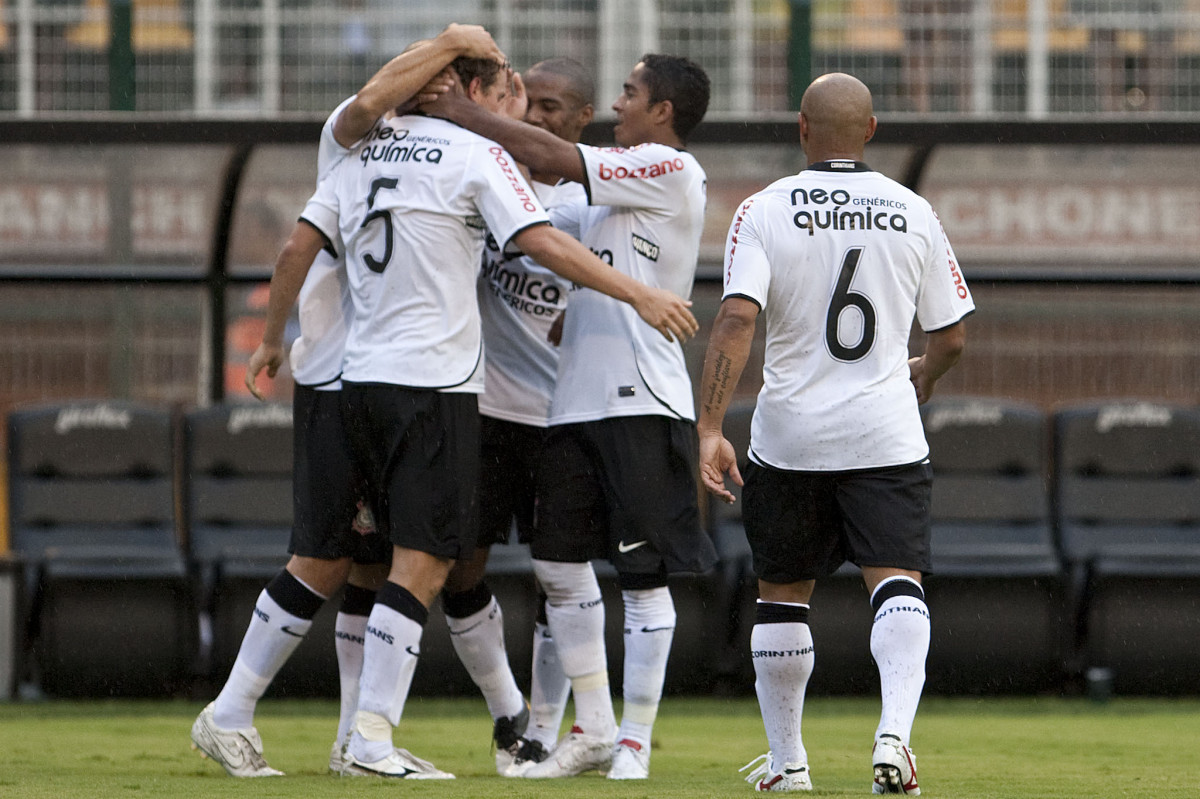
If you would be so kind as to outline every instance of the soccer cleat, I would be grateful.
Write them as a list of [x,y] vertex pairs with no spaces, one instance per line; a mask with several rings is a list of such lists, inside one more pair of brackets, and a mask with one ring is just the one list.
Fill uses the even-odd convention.
[[873,794],[897,794],[920,795],[915,764],[915,756],[897,736],[890,734],[882,734],[875,742],[872,755],[874,776]]
[[416,757],[405,749],[393,748],[392,752],[381,760],[370,762],[359,761],[347,747],[342,754],[343,762],[341,773],[346,776],[374,776],[398,779],[418,779],[422,780],[447,779],[455,779],[454,775],[436,768],[432,763]]
[[505,777],[523,777],[528,769],[545,760],[550,755],[540,741],[521,738],[520,747],[505,770],[498,773]]
[[650,754],[649,747],[644,747],[640,744],[630,739],[621,739],[612,750],[612,762],[607,777],[608,779],[623,780],[648,779],[649,774],[649,766]]
[[785,763],[781,769],[776,769],[771,751],[754,759],[738,771],[743,772],[750,770],[745,781],[754,785],[755,791],[761,792],[812,791],[812,786],[810,773],[806,763]]
[[192,748],[200,751],[202,756],[210,758],[219,763],[233,778],[280,776],[284,773],[268,766],[264,758],[261,739],[256,729],[226,730],[217,726],[214,720],[214,703],[209,703],[196,718],[191,730]]
[[533,779],[570,777],[594,770],[606,771],[610,765],[613,746],[611,739],[584,734],[580,728],[574,726],[569,734],[563,737],[546,759],[527,769],[522,776]]
[[504,777],[517,757],[523,745],[526,741],[522,736],[528,725],[530,710],[528,704],[524,704],[520,712],[514,716],[497,718],[494,722],[493,733],[493,742],[495,746],[495,761],[497,773]]
[[343,755],[345,747],[345,743],[335,741],[331,749],[329,760],[329,769],[331,773],[338,774],[342,773],[344,766],[344,759]]

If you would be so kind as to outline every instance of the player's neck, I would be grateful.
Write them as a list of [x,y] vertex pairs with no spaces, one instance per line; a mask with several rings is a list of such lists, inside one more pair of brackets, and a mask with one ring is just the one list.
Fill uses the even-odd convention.
[[864,160],[864,155],[862,150],[854,152],[838,149],[815,149],[810,152],[806,152],[808,166],[819,163],[831,161],[853,161],[860,162]]

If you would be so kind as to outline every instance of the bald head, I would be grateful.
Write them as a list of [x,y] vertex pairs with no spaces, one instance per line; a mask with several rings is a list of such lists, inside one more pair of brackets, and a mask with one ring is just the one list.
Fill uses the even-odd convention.
[[839,158],[850,158],[861,160],[865,143],[872,137],[876,126],[870,91],[858,78],[842,73],[830,73],[817,78],[810,85],[802,97],[800,113],[801,140],[810,163]]

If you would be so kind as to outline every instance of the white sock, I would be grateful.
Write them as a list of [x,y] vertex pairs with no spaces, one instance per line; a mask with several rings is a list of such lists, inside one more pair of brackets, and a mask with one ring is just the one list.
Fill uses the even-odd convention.
[[534,559],[536,577],[547,594],[547,620],[553,634],[564,673],[570,680],[576,709],[575,725],[588,735],[611,738],[616,728],[608,677],[604,629],[604,607],[593,569],[589,563],[560,563]]
[[336,741],[340,744],[344,742],[351,729],[357,706],[368,616],[339,612],[336,617],[335,626],[335,647],[338,663],[340,687],[340,714]]
[[638,745],[639,750],[649,751],[652,730],[662,693],[668,659],[676,622],[676,612],[668,587],[622,591],[625,615],[624,632],[623,713],[617,737],[618,742],[627,740]]
[[524,699],[516,683],[510,667],[505,646],[502,611],[494,595],[485,608],[463,618],[446,617],[452,644],[457,655],[484,696],[489,712],[493,719],[518,715],[524,707]]
[[[368,619],[364,647],[364,657],[358,703],[350,749],[355,758],[367,762],[377,761],[388,755],[393,748],[392,730],[400,721],[418,659],[423,625],[409,616],[377,600]],[[388,589],[402,589],[389,582],[380,593]]]
[[751,630],[751,653],[756,676],[755,686],[773,763],[780,767],[786,764],[807,763],[807,755],[802,739],[802,719],[806,688],[815,660],[812,635],[807,622],[808,606],[788,603],[767,603],[760,600],[757,609],[757,622]]
[[549,751],[557,741],[571,686],[559,660],[556,644],[548,625],[538,621],[534,627],[531,689],[530,695],[531,711],[530,723],[525,734],[526,738],[540,742]]
[[300,618],[284,611],[264,589],[260,594],[230,675],[215,701],[214,722],[223,729],[244,729],[252,727],[256,705],[280,669],[295,650],[311,627],[313,620]]
[[930,619],[921,585],[906,577],[895,577],[880,583],[873,594],[872,601],[875,612],[870,642],[871,651],[879,670],[882,702],[881,717],[875,736],[885,733],[896,735],[904,744],[908,743],[925,679],[925,664],[930,642]]

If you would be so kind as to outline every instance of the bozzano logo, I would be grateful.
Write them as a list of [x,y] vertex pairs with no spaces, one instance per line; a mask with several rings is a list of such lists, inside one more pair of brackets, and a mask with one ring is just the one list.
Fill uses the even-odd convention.
[[602,162],[598,166],[598,175],[601,180],[640,179],[651,179],[679,171],[684,170],[685,166],[681,158],[676,158],[652,164],[631,167],[621,166],[611,167]]
[[502,147],[494,146],[488,149],[505,175],[518,198],[522,202],[524,210],[534,214],[540,210],[537,204],[533,202],[523,181],[518,177],[506,155],[505,151]]

